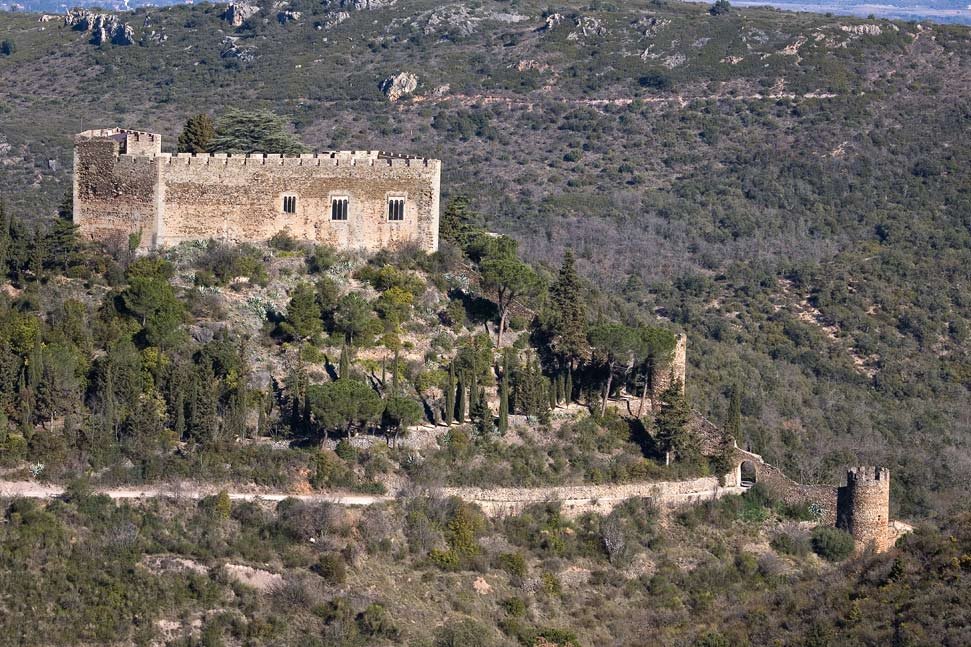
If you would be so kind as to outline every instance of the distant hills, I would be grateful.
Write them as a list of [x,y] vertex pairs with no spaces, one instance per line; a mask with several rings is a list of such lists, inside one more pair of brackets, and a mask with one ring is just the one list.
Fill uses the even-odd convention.
[[[858,16],[862,17],[873,16],[881,18],[908,20],[920,20],[944,23],[971,24],[971,4],[963,0],[922,0],[916,3],[905,0],[887,0],[877,3],[828,0],[817,2],[806,0],[741,0],[731,3],[738,6],[770,6],[789,11]],[[193,4],[192,0],[78,0],[70,3],[59,0],[0,0],[0,10],[7,11],[40,12],[61,12],[73,7],[95,7],[115,11],[133,10],[142,7]]]

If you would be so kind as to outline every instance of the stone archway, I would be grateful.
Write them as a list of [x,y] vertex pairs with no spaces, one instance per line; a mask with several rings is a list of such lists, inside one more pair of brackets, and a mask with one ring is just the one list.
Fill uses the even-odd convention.
[[747,489],[751,488],[757,483],[758,477],[756,465],[752,460],[744,460],[738,465],[737,482],[740,487]]

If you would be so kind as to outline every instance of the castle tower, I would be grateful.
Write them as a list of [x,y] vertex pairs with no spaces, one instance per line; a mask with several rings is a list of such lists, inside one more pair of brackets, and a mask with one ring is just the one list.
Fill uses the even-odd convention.
[[847,484],[838,490],[837,527],[848,531],[855,538],[857,554],[871,548],[876,552],[884,552],[890,548],[891,540],[889,512],[890,490],[890,472],[886,468],[867,466],[850,468],[847,473]]
[[680,383],[682,395],[684,393],[686,377],[686,334],[678,334],[676,343],[670,363],[664,363],[655,367],[651,376],[651,393],[655,400],[669,388],[671,384],[676,382]]

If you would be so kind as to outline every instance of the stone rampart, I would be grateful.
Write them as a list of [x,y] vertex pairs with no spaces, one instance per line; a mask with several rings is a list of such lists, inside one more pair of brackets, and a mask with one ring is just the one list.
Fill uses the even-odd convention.
[[[287,156],[276,154],[162,154],[160,135],[120,129],[90,130],[75,137],[75,221],[83,235],[98,240],[140,233],[142,249],[173,245],[184,241],[214,239],[232,242],[263,241],[284,230],[299,239],[332,245],[340,249],[374,251],[412,243],[429,252],[438,248],[441,161],[372,150],[343,151]],[[335,201],[346,201],[344,216],[336,219],[331,207]],[[402,201],[404,211],[390,218],[391,200]]]
[[475,502],[490,516],[515,514],[532,505],[553,502],[559,503],[564,514],[574,516],[589,512],[608,513],[616,506],[631,498],[650,498],[663,508],[673,508],[719,498],[729,494],[740,494],[745,490],[732,486],[720,486],[718,477],[704,477],[682,481],[641,482],[615,485],[596,485],[556,486],[533,488],[506,488],[444,487],[435,491],[436,495],[448,497],[452,496]]

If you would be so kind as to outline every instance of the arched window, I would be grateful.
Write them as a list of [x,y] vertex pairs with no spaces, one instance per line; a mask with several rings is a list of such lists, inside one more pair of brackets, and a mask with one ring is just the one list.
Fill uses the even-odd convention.
[[282,206],[283,212],[288,214],[292,214],[296,213],[297,207],[297,197],[294,195],[284,195],[282,198]]
[[405,217],[405,207],[406,201],[404,197],[388,197],[388,221],[403,221]]
[[333,196],[331,199],[331,219],[335,221],[346,221],[348,217],[349,198],[345,196]]

